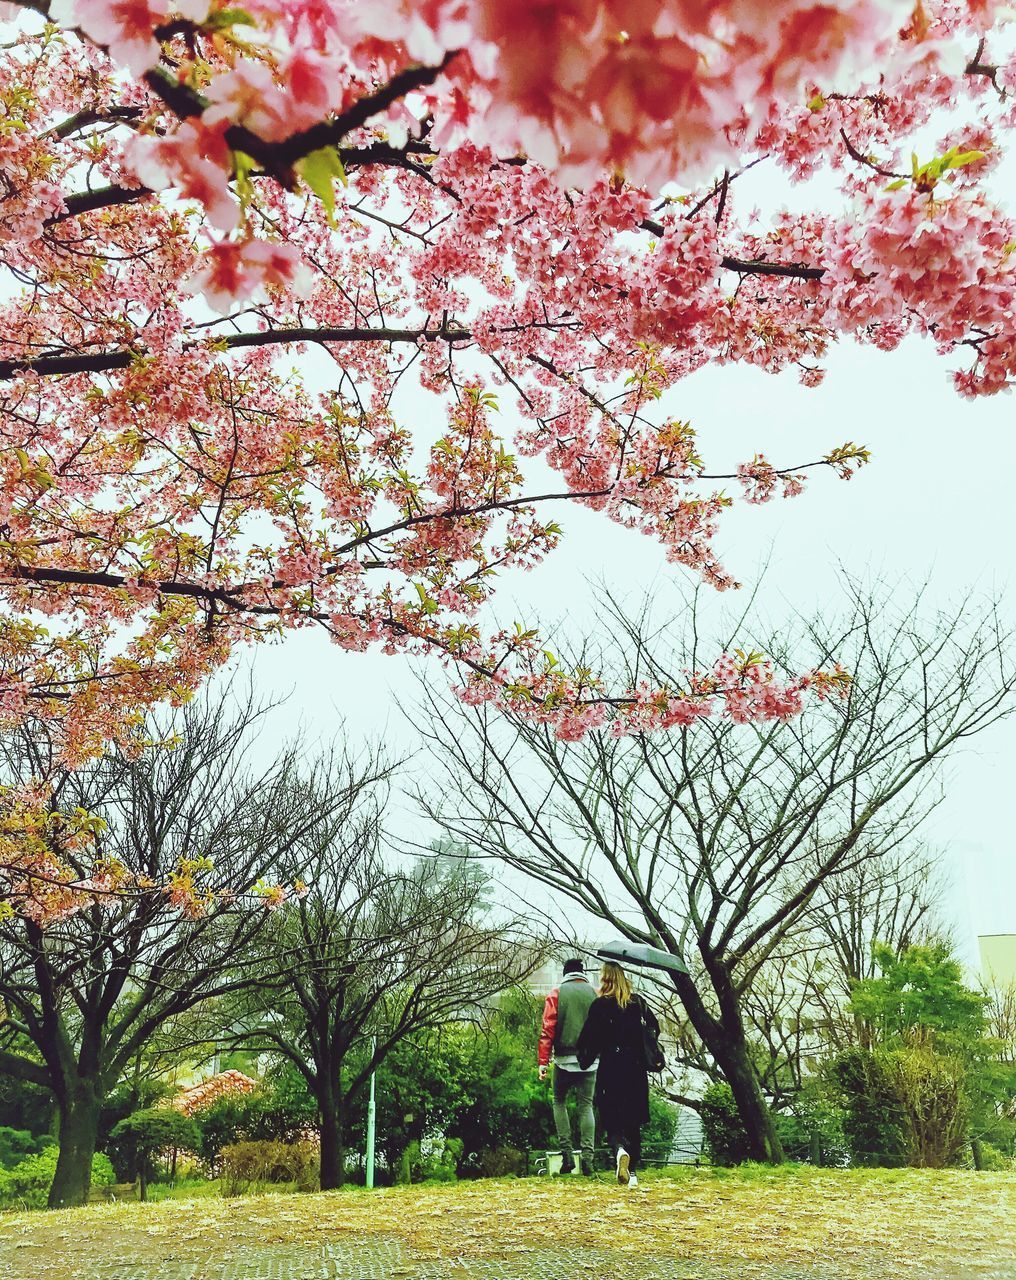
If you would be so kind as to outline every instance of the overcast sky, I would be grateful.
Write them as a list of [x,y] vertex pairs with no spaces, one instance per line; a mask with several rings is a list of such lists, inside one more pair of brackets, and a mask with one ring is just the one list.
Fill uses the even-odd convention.
[[[854,574],[930,583],[928,602],[946,605],[971,587],[1001,601],[1008,622],[1016,627],[1016,600],[1011,589],[1016,453],[1012,399],[1004,395],[970,403],[952,393],[946,363],[916,338],[891,355],[850,344],[833,351],[823,386],[804,390],[791,373],[773,377],[745,367],[705,369],[680,385],[668,406],[696,424],[709,470],[725,470],[762,448],[776,465],[806,462],[849,438],[871,446],[874,461],[849,483],[820,471],[800,498],[753,507],[739,504],[725,519],[719,543],[727,565],[749,589],[766,561],[762,601],[772,621],[838,604],[837,565]],[[952,910],[967,958],[974,959],[977,933],[1016,931],[1016,873],[1011,832],[1016,720],[976,739],[951,765],[946,800],[931,820],[926,838],[944,849],[953,869]],[[291,697],[274,716],[281,737],[301,728],[307,741],[329,738],[343,721],[351,738],[382,737],[397,751],[411,753],[416,745],[402,710],[415,696],[414,676],[405,658],[346,654],[309,631],[256,651],[250,661],[261,691]],[[671,583],[685,572],[667,567],[657,546],[587,511],[563,509],[558,516],[566,535],[561,549],[536,571],[506,579],[497,601],[498,618],[551,623],[565,612],[575,632],[596,626],[594,582],[600,579],[637,599],[648,590],[665,599]],[[392,816],[395,829],[408,831],[415,819],[404,809]],[[447,678],[435,662],[433,679]]]
[[[1016,436],[1013,399],[1007,394],[969,402],[954,393],[949,373],[957,361],[938,356],[929,342],[914,337],[890,354],[849,342],[830,352],[824,384],[809,391],[792,371],[775,377],[746,366],[706,367],[670,391],[659,409],[694,425],[708,471],[726,473],[761,450],[777,466],[805,464],[849,439],[870,446],[874,460],[848,483],[819,471],[800,498],[751,507],[740,502],[725,516],[718,544],[726,566],[750,591],[765,568],[760,604],[771,623],[839,605],[838,572],[900,581],[902,592],[927,581],[926,605],[946,607],[971,588],[999,602],[1007,623],[1016,631],[1016,584],[1011,566],[1016,525]],[[925,829],[925,840],[942,849],[952,876],[951,912],[966,960],[975,963],[977,934],[1016,932],[1016,856],[1012,839],[1016,719],[976,739],[950,765],[946,798]],[[329,738],[342,722],[352,739],[383,736],[397,753],[412,755],[417,745],[403,710],[417,694],[413,670],[404,658],[346,654],[309,631],[257,650],[249,660],[264,694],[291,695],[275,717],[282,737],[299,729],[309,740]],[[596,582],[639,601],[647,592],[666,600],[676,584],[690,585],[690,575],[666,565],[659,547],[589,511],[561,507],[555,514],[566,533],[561,547],[542,567],[504,577],[495,604],[497,620],[539,623],[544,630],[564,615],[572,634],[590,633],[597,626]],[[738,209],[831,208],[842,201],[828,173],[796,186],[763,165],[738,182]],[[430,437],[435,401],[422,395],[403,402],[403,412]],[[1010,156],[994,174],[995,198],[1016,189],[1016,164]],[[392,816],[395,831],[420,836],[418,819],[406,809]],[[313,353],[306,373],[309,383],[326,379],[332,366]],[[506,405],[500,426],[510,438],[512,423]],[[431,678],[448,679],[435,661]]]

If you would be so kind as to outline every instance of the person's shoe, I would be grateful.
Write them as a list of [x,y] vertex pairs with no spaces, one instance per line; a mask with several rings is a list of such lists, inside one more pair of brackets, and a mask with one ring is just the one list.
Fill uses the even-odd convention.
[[618,1148],[616,1161],[617,1179],[620,1185],[628,1185],[629,1179],[630,1157],[628,1152],[623,1148]]
[[560,1174],[565,1175],[574,1173],[575,1167],[574,1157],[570,1154],[562,1154],[562,1162],[560,1170]]
[[630,1189],[639,1187],[638,1180],[636,1174],[630,1174],[628,1181],[628,1186]]
[[583,1154],[580,1159],[581,1172],[583,1176],[592,1177],[594,1172],[592,1157],[587,1155]]

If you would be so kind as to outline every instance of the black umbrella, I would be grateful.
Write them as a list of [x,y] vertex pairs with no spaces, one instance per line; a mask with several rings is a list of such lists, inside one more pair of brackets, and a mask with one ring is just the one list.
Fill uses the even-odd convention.
[[642,944],[620,940],[606,944],[597,950],[596,954],[599,958],[617,963],[687,974],[689,970],[681,958],[661,949]]

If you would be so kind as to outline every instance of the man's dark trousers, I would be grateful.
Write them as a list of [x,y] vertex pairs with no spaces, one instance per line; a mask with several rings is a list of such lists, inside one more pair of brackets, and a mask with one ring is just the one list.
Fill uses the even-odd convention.
[[553,1111],[560,1150],[567,1165],[573,1157],[572,1132],[566,1104],[568,1093],[574,1092],[577,1100],[580,1146],[583,1157],[592,1160],[595,1131],[593,1100],[597,1071],[574,1071],[555,1065],[553,1083]]

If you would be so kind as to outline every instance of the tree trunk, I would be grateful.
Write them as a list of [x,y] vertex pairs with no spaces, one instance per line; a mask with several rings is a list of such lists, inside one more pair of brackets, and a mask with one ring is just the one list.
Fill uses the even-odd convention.
[[83,1082],[64,1098],[60,1098],[59,1153],[54,1179],[49,1193],[48,1206],[54,1208],[77,1206],[87,1202],[90,1187],[91,1165],[97,1141],[100,1106],[100,1092],[94,1084]]
[[319,1100],[320,1122],[320,1190],[336,1189],[343,1187],[345,1176],[344,1116],[344,1100],[338,1087],[324,1089]]
[[783,1163],[786,1158],[776,1128],[774,1119],[764,1095],[745,1043],[721,1030],[707,1045],[731,1090],[746,1134],[748,1150],[752,1159],[763,1163],[776,1164]]
[[[693,979],[687,974],[672,974],[672,980],[692,1024],[731,1089],[745,1131],[750,1158],[763,1163],[776,1164],[785,1162],[786,1158],[746,1042],[732,986],[725,971],[715,965],[710,977],[721,987],[717,994],[727,1015],[726,1022],[715,1016],[707,1009]],[[731,1021],[737,1025],[731,1030]]]

